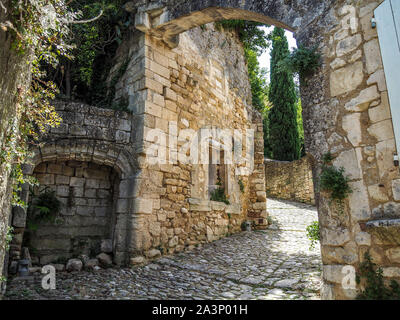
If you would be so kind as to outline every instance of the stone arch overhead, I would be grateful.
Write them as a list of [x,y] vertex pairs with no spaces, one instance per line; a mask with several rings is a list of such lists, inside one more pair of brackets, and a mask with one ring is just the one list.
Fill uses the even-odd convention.
[[31,165],[27,166],[26,165],[25,174],[32,174],[35,167],[42,162],[53,161],[72,160],[92,162],[101,165],[106,165],[114,169],[119,175],[121,180],[133,177],[137,171],[137,167],[136,158],[133,153],[122,146],[117,146],[111,143],[99,142],[95,140],[85,139],[67,139],[60,139],[45,143],[45,144],[32,150],[33,155],[31,159]]
[[326,14],[337,1],[333,0],[266,0],[262,1],[256,0],[207,0],[203,1],[191,0],[169,0],[153,1],[146,0],[134,5],[133,9],[129,10],[129,6],[125,8],[129,11],[137,11],[135,22],[136,28],[153,36],[164,40],[171,48],[175,48],[179,43],[179,34],[196,27],[209,23],[221,20],[230,19],[234,19],[249,20],[273,25],[287,29],[294,32],[302,31],[320,17]]

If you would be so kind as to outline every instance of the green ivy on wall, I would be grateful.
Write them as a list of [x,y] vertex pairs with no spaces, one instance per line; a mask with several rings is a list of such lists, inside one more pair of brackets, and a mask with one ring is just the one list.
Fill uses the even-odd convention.
[[5,138],[5,142],[0,153],[0,163],[10,167],[14,183],[13,200],[14,205],[26,206],[19,198],[20,185],[26,182],[32,183],[32,179],[27,179],[23,176],[22,167],[29,157],[29,146],[37,144],[39,135],[51,127],[59,126],[61,119],[49,101],[55,98],[58,89],[54,83],[46,79],[46,72],[40,67],[45,64],[55,67],[62,56],[71,58],[70,53],[72,46],[65,42],[70,30],[68,26],[80,16],[76,13],[70,10],[64,0],[11,0],[11,6],[12,10],[9,15],[9,20],[1,23],[0,27],[13,37],[13,50],[30,63],[31,77],[30,86],[25,90],[21,87],[14,93],[17,99],[16,108],[16,117],[10,121],[11,129]]
[[333,159],[332,154],[328,153],[323,156],[323,162],[322,170],[319,181],[319,187],[321,191],[328,192],[330,197],[330,204],[336,204],[338,209],[339,214],[344,212],[344,200],[353,192],[349,184],[350,178],[344,175],[345,170],[343,167],[337,168],[331,164]]

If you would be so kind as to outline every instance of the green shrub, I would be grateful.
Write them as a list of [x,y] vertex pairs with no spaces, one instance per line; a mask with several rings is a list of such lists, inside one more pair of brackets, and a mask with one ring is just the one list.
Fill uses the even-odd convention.
[[28,214],[27,221],[29,229],[33,230],[37,229],[37,223],[42,222],[50,222],[54,223],[60,211],[62,203],[56,198],[55,192],[46,187],[44,191],[32,202],[28,209]]
[[314,222],[306,228],[307,236],[308,238],[311,242],[310,246],[310,250],[314,248],[315,248],[315,244],[320,241],[320,234],[319,223],[320,222],[316,221]]
[[348,197],[348,196],[352,191],[348,183],[350,178],[344,176],[344,171],[345,171],[343,167],[339,168],[339,169],[333,166],[324,166],[322,172],[320,179],[320,187],[322,191],[330,192],[331,200],[343,200]]
[[245,191],[245,187],[243,182],[240,178],[238,182],[240,190],[243,194]]
[[329,192],[331,200],[329,204],[335,203],[337,207],[339,213],[343,213],[344,209],[344,201],[352,192],[351,188],[349,184],[350,178],[344,175],[345,170],[343,167],[337,168],[332,165],[333,156],[329,152],[322,157],[323,163],[322,170],[319,183],[319,187],[321,191]]
[[334,159],[331,153],[329,152],[325,154],[324,154],[322,158],[322,159],[325,164],[329,164]]
[[357,299],[360,300],[400,300],[400,285],[393,279],[388,287],[386,287],[384,282],[382,269],[375,264],[372,260],[370,255],[367,251],[364,255],[364,261],[360,265],[359,272],[356,277],[356,281],[359,285],[364,278],[365,284],[365,289],[358,294]]
[[245,221],[244,220],[241,224],[241,229],[242,231],[246,231],[247,227],[247,222]]
[[8,251],[10,246],[10,244],[13,238],[13,234],[14,228],[10,226],[8,226],[7,229],[5,241],[5,245],[4,247],[6,251]]
[[294,49],[288,57],[279,64],[280,69],[291,71],[290,72],[299,74],[301,78],[309,75],[314,73],[320,66],[321,55],[315,51],[317,51],[317,47],[309,48],[305,48],[304,46],[300,46]]
[[230,204],[230,203],[225,194],[225,192],[224,188],[218,187],[218,188],[211,192],[211,201],[222,202],[228,205]]

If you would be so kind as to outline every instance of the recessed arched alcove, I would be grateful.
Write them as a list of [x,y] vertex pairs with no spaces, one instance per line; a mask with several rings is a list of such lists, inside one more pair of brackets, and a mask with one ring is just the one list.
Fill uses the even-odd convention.
[[[27,226],[24,236],[23,246],[29,248],[31,255],[39,260],[42,265],[59,261],[65,261],[70,258],[82,255],[93,257],[103,252],[109,254],[113,252],[113,238],[116,215],[116,202],[118,198],[120,178],[117,172],[111,167],[90,162],[84,161],[68,160],[70,161],[49,161],[38,164],[33,171],[33,177],[37,179],[40,185],[32,188],[32,192],[30,197],[27,218]],[[47,212],[54,209],[54,201],[60,204],[59,212]]]

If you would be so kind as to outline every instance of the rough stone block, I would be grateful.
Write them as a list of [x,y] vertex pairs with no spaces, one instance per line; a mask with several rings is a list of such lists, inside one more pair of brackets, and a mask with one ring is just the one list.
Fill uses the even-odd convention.
[[382,57],[381,57],[379,44],[377,39],[374,39],[364,44],[364,50],[366,61],[367,72],[370,74],[374,73],[374,72],[380,68],[383,68],[382,61]]
[[349,92],[355,90],[362,82],[364,77],[363,70],[363,66],[362,62],[357,62],[353,64],[337,70],[331,73],[330,80],[330,89],[332,97],[338,96]]
[[352,144],[354,146],[359,146],[362,141],[361,121],[361,114],[359,113],[353,113],[355,114],[350,114],[343,117],[342,125],[343,129],[347,132],[347,136],[349,140]]
[[342,167],[346,168],[345,174],[349,176],[351,180],[360,179],[361,177],[361,171],[355,150],[349,150],[341,153],[339,155],[333,162],[334,166],[338,167],[336,168]]
[[378,140],[379,142],[387,140],[392,139],[394,138],[393,127],[391,119],[389,119],[371,125],[368,129],[368,132]]
[[106,253],[111,253],[113,252],[113,248],[112,239],[103,239],[101,242],[101,252]]
[[334,230],[332,229],[325,228],[321,230],[321,243],[322,245],[335,246],[342,246],[349,242],[350,240],[350,234],[348,230],[346,229],[336,229]]
[[81,260],[77,259],[69,259],[66,266],[66,270],[70,272],[78,272],[82,270],[83,264]]
[[83,187],[85,182],[85,179],[83,178],[71,177],[70,180],[70,186],[75,187]]
[[381,95],[381,104],[380,104],[376,107],[370,107],[368,111],[369,113],[369,117],[371,121],[371,123],[376,123],[384,120],[391,119],[391,113],[389,105],[388,97],[388,93],[384,91]]
[[340,57],[348,54],[355,50],[361,45],[362,41],[361,35],[360,34],[356,34],[356,35],[344,39],[338,42],[336,50],[337,56]]
[[389,278],[400,278],[400,268],[396,267],[385,267],[387,268],[383,268],[383,276]]
[[144,214],[149,214],[153,212],[153,203],[151,200],[147,199],[139,198],[135,198],[133,201],[133,213]]
[[342,281],[346,273],[342,273],[344,266],[345,265],[324,265],[323,268],[323,278],[327,281],[338,284],[342,284]]
[[380,98],[380,95],[377,89],[377,85],[375,85],[361,91],[360,94],[345,105],[346,110],[353,112],[362,112],[368,109],[370,103],[375,100]]
[[12,211],[13,215],[12,226],[18,228],[25,228],[26,224],[26,211],[24,208],[15,206],[17,207],[13,207]]
[[56,175],[56,184],[61,185],[69,185],[70,181],[70,177],[62,175]]

